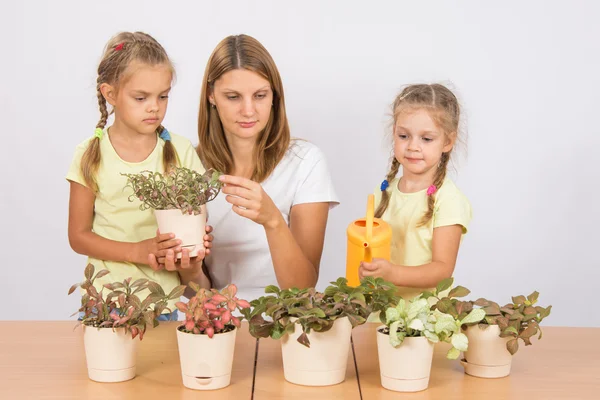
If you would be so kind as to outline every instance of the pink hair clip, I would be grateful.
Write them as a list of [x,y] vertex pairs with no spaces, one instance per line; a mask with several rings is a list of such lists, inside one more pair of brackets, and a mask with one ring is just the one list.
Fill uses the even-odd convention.
[[427,196],[430,196],[434,194],[437,190],[436,186],[434,185],[432,185],[428,187],[427,192]]
[[122,43],[117,44],[114,49],[115,51],[119,51],[123,49],[124,45],[124,42],[120,42]]

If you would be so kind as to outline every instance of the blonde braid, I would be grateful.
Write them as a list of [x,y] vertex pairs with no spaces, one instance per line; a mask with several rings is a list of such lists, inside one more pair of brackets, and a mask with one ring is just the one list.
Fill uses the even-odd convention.
[[[433,184],[436,189],[436,193],[441,187],[446,177],[447,167],[450,157],[449,153],[442,153],[442,155],[435,174]],[[428,209],[426,213],[421,220],[417,226],[421,227],[429,223],[433,216],[435,201],[435,193],[428,196]]]
[[[163,164],[165,173],[177,166],[179,162],[177,153],[175,148],[171,141],[172,140],[166,140],[163,149]],[[164,129],[163,125],[159,125],[155,132],[160,136]]]
[[[94,136],[82,157],[80,169],[85,184],[95,192],[99,191],[95,177],[99,167],[101,158],[100,143],[100,138]],[[106,125],[109,115],[106,104],[106,101],[100,90],[101,79],[99,76],[97,87],[97,96],[99,108],[101,116],[96,126],[96,128],[104,129]]]
[[[374,216],[378,218],[382,218],[381,217],[388,207],[391,196],[386,188],[385,190],[382,190],[382,195],[381,200],[377,209]],[[390,170],[387,175],[386,178],[388,185],[392,183],[393,180],[396,176],[399,170],[400,164],[394,156],[392,156],[392,162],[390,168]]]

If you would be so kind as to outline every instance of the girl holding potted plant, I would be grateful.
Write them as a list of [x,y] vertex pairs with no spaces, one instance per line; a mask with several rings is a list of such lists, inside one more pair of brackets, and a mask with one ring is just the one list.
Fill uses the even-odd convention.
[[314,287],[317,281],[329,210],[338,203],[324,155],[315,145],[305,141],[291,139],[285,107],[282,79],[270,54],[256,39],[246,35],[228,36],[219,43],[208,60],[202,85],[199,113],[199,144],[197,151],[205,167],[215,169],[226,174],[220,178],[225,185],[222,190],[225,196],[219,196],[207,206],[215,228],[214,248],[206,261],[213,285],[219,289],[230,283],[236,283],[242,298],[259,298],[269,284],[277,284],[281,287]]
[[[185,138],[168,132],[162,125],[165,115],[174,74],[173,66],[164,48],[152,36],[139,32],[115,35],[107,44],[98,68],[96,92],[101,116],[92,137],[78,145],[66,178],[70,183],[69,225],[68,230],[71,247],[78,253],[88,255],[88,262],[100,269],[110,271],[112,280],[122,281],[127,278],[148,280],[157,283],[168,293],[180,284],[202,279],[201,262],[204,256],[204,250],[194,259],[190,259],[187,250],[181,249],[179,239],[169,232],[158,234],[155,219],[150,211],[139,212],[138,206],[128,201],[129,194],[123,190],[127,180],[121,173],[138,173],[145,170],[164,171],[181,166],[203,173],[204,169],[191,143]],[[98,291],[107,281],[102,276],[95,281]],[[169,314],[163,315],[160,319],[176,319],[176,310]],[[206,249],[210,247],[211,235],[204,235]],[[114,122],[110,127],[106,127],[109,116],[114,113]],[[177,252],[183,252],[181,262],[174,263]],[[175,310],[175,298],[168,303],[168,309]],[[166,259],[165,264],[156,264],[156,258]]]

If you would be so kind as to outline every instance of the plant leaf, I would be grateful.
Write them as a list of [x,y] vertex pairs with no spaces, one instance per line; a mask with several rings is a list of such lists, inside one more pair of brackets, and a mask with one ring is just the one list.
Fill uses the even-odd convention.
[[460,354],[460,350],[457,349],[453,347],[448,351],[446,358],[449,359],[453,360],[458,358]]
[[516,338],[508,341],[506,345],[507,349],[510,353],[512,355],[514,355],[518,350],[518,342]]
[[460,351],[467,351],[468,347],[468,339],[467,337],[464,333],[461,332],[454,334],[451,339],[451,342],[452,346]]
[[518,336],[518,332],[516,328],[512,326],[509,326],[503,330],[500,335],[500,337],[514,337]]
[[268,285],[265,289],[265,293],[267,293],[267,294],[271,293],[279,295],[280,291],[280,290],[277,286],[273,285]]
[[439,295],[439,293],[446,290],[451,287],[452,284],[454,280],[453,278],[446,278],[438,283],[436,287],[436,291]]
[[437,343],[439,342],[439,338],[438,335],[428,330],[424,330],[423,332],[424,336],[428,338],[428,340],[432,342],[433,343]]
[[532,305],[536,303],[539,295],[540,294],[536,291],[532,292],[527,298],[529,300]]
[[68,295],[72,294],[76,289],[76,288],[80,286],[79,285],[78,283],[73,285],[72,285],[69,290]]
[[111,272],[107,269],[103,269],[96,274],[95,279],[99,279],[105,276]]
[[486,314],[484,310],[482,309],[474,309],[461,321],[461,325],[464,324],[472,324],[480,321],[485,318]]
[[168,296],[169,300],[178,299],[184,294],[186,287],[185,285],[179,285],[172,289],[172,290]]
[[470,295],[470,290],[464,287],[460,286],[457,286],[451,290],[448,295],[448,297],[463,297],[468,295],[469,293]]
[[388,309],[387,308],[385,313],[386,317],[386,320],[390,323],[397,321],[400,319],[400,313],[396,308],[390,307]]
[[94,265],[90,263],[88,263],[84,271],[84,275],[87,280],[92,280],[93,275],[95,270]]
[[153,281],[149,281],[148,284],[148,288],[152,294],[153,293],[160,294],[161,296],[165,296],[165,294],[163,288],[157,282]]
[[419,331],[423,331],[424,327],[424,326],[423,322],[419,319],[413,319],[410,323],[408,327],[408,328]]
[[303,345],[309,348],[310,348],[310,342],[306,333],[304,332],[298,337],[297,341]]

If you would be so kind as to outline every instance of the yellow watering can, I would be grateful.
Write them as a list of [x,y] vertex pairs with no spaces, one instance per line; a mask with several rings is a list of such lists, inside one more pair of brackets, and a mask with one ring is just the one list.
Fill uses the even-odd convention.
[[346,277],[349,286],[358,286],[360,282],[358,271],[361,261],[371,262],[373,258],[381,258],[390,260],[392,231],[390,226],[380,218],[374,218],[374,196],[372,193],[368,198],[367,211],[366,218],[356,220],[349,225],[347,229],[347,248],[346,271]]

